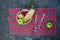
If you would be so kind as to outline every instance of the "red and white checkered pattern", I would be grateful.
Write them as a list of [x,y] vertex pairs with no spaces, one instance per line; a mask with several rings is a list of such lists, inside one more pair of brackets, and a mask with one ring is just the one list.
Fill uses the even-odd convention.
[[[18,24],[16,20],[16,16],[17,12],[23,10],[20,8],[9,8],[8,11],[8,21],[10,28],[10,34],[13,35],[23,35],[30,36],[28,35],[32,36],[37,35],[37,36],[41,36],[46,35],[47,36],[52,35],[52,36],[56,35],[56,9],[54,8],[36,8],[35,10],[35,14],[32,18],[32,21],[26,25],[21,26],[21,25]],[[46,25],[49,20],[51,20],[53,24],[53,25],[52,29],[48,29],[46,26]],[[43,15],[43,14],[47,14],[46,15],[43,22],[40,22]],[[35,29],[38,31],[34,32],[34,30],[36,26],[35,25],[37,25],[37,26],[40,25],[40,28]],[[35,15],[39,16],[37,18],[38,21],[35,23],[35,19],[36,19]],[[36,24],[36,23],[37,23],[38,24]]]

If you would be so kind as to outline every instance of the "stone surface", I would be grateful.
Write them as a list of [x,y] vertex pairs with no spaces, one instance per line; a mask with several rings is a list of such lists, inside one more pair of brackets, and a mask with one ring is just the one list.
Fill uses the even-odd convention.
[[[7,18],[8,14],[7,9],[10,8],[16,8],[14,7],[21,8],[26,8],[24,7],[25,3],[26,0],[0,0],[0,40],[25,40],[25,37],[15,36],[13,36],[8,34],[9,32],[9,27],[7,19],[8,20]],[[57,39],[54,38],[56,37],[52,38],[54,37],[50,38],[52,39],[48,38],[43,37],[45,36],[41,37],[41,40],[45,40],[46,39],[47,40],[60,40],[59,36],[60,38],[60,14],[59,16],[60,12],[59,9],[60,11],[60,1],[58,0],[35,0],[35,8],[43,7],[43,8],[47,7],[51,8],[52,7],[56,7],[57,9],[57,15],[56,13],[57,17]],[[34,37],[31,38],[34,38],[33,40],[38,40],[40,39],[36,39]],[[6,34],[10,35],[8,36],[7,38]],[[28,1],[29,0],[27,0],[27,1]],[[10,38],[10,36],[11,36],[11,37]]]

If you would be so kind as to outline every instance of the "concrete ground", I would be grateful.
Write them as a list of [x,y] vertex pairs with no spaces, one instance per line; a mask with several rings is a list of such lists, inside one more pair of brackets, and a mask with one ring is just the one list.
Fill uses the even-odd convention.
[[14,7],[19,8],[26,8],[24,6],[26,1],[28,2],[29,0],[0,0],[0,40],[60,40],[60,0],[34,0],[35,2],[35,8],[42,8],[40,7],[47,8],[45,7],[52,8],[53,7],[57,9],[56,12],[57,10],[56,16],[57,14],[57,21],[56,19],[57,23],[56,22],[57,26],[56,29],[57,27],[57,37],[53,37],[49,36],[48,37],[44,36],[38,37],[34,38],[36,37],[27,37],[21,36],[23,37],[18,36],[14,36],[9,34],[9,27],[7,19],[8,14],[7,9],[10,8],[16,8]]

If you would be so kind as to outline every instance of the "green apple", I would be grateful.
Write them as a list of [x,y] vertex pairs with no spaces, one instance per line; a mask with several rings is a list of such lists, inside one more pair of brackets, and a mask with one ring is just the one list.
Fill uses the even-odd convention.
[[52,22],[48,22],[47,24],[47,28],[50,28],[48,29],[52,28]]
[[22,18],[18,20],[18,24],[23,25],[24,24],[24,20]]

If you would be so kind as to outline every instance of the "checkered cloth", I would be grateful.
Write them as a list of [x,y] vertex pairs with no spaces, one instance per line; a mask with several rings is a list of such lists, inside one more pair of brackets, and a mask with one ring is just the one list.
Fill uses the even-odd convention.
[[[18,12],[22,10],[21,8],[10,8],[8,9],[8,22],[10,27],[9,31],[10,30],[10,33],[11,35],[21,35],[22,36],[25,35],[25,36],[43,36],[43,35],[49,36],[50,34],[51,36],[55,36],[56,35],[56,9],[55,8],[35,8],[35,13],[34,16],[32,18],[31,22],[25,25],[22,25],[22,26],[18,24],[16,20],[16,16]],[[46,25],[48,21],[51,21],[53,23],[53,27],[51,29],[48,29],[46,26]],[[42,18],[44,13],[45,14],[45,17],[44,17],[43,21],[41,21]],[[37,21],[36,20],[37,20]],[[36,22],[35,22],[36,21]]]

